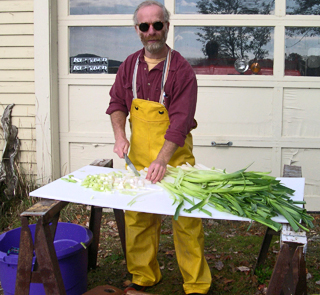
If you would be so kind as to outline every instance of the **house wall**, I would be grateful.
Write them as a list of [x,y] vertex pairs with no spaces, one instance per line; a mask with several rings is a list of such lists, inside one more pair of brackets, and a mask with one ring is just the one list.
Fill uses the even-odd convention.
[[[0,116],[2,116],[3,112],[7,105],[14,103],[15,105],[12,111],[12,124],[19,128],[18,136],[20,140],[20,151],[18,161],[25,172],[29,174],[36,174],[37,169],[36,164],[36,156],[35,144],[36,140],[35,133],[35,119],[36,109],[35,105],[34,72],[34,25],[33,10],[34,6],[33,1],[0,0]],[[2,153],[4,143],[3,134],[1,131],[0,148]]]
[[[112,154],[113,137],[111,126],[107,121],[107,131],[103,128],[97,133],[81,130],[82,134],[71,134],[67,124],[58,124],[59,117],[68,122],[69,118],[76,119],[81,113],[67,112],[70,102],[79,103],[90,87],[90,93],[95,93],[95,98],[101,104],[113,83],[114,75],[109,75],[97,78],[88,75],[74,76],[68,72],[68,26],[99,25],[114,26],[118,24],[131,25],[131,15],[120,16],[119,19],[87,16],[68,16],[68,1],[59,1],[59,13],[57,13],[57,1],[45,0],[32,1],[0,0],[0,103],[1,107],[0,116],[7,105],[15,103],[12,114],[12,123],[18,127],[21,144],[19,156],[19,162],[25,171],[47,181],[55,179],[64,173],[90,163],[93,159]],[[275,44],[275,56],[274,75],[270,77],[240,77],[230,76],[220,77],[198,75],[199,101],[198,114],[201,109],[208,111],[205,107],[214,93],[220,93],[222,98],[228,98],[232,100],[244,91],[253,93],[257,87],[258,97],[251,95],[253,102],[266,96],[265,103],[270,102],[262,113],[273,117],[261,117],[269,126],[252,135],[244,134],[243,130],[230,129],[229,133],[215,125],[210,120],[219,116],[223,120],[227,120],[223,126],[228,126],[230,115],[226,109],[223,113],[209,113],[196,119],[207,129],[199,128],[195,131],[195,153],[201,163],[210,158],[216,167],[227,167],[228,163],[233,163],[229,169],[233,170],[235,163],[243,167],[248,161],[244,154],[261,160],[257,169],[272,170],[275,175],[281,175],[283,163],[302,166],[306,184],[305,198],[308,199],[309,209],[319,211],[319,173],[316,168],[319,160],[319,121],[318,117],[320,88],[317,77],[291,77],[283,76],[284,68],[284,26],[319,26],[318,16],[284,16],[283,7],[278,5],[275,16],[265,17],[262,22],[275,27],[276,39],[281,40]],[[218,15],[203,19],[199,16],[191,16],[197,25],[226,24],[242,25],[242,16],[235,16],[232,23]],[[233,141],[233,147],[229,149],[212,148],[210,144],[213,139],[218,142]],[[183,15],[172,15],[172,28],[186,24]],[[172,48],[174,38],[173,29],[168,36],[168,43]],[[60,84],[58,88],[57,79],[57,65],[59,59]],[[169,0],[170,8],[174,12],[174,0]],[[3,147],[4,140],[0,138],[0,154]],[[91,118],[101,118],[90,112]],[[37,25],[34,29],[34,10]],[[58,44],[60,59],[56,53]],[[233,128],[240,126],[230,122]],[[250,127],[259,127],[255,123]],[[247,116],[242,123],[247,123]],[[81,125],[70,125],[78,128]],[[239,97],[247,98],[246,94]],[[255,21],[260,21],[261,15]],[[57,27],[59,25],[59,39]],[[285,19],[284,24],[279,22]]]

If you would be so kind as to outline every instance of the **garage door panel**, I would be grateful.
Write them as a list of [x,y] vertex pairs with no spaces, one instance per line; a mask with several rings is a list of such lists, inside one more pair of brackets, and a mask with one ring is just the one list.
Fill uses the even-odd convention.
[[84,166],[88,165],[97,159],[113,159],[113,164],[114,168],[121,169],[125,169],[125,163],[124,159],[120,159],[114,152],[113,154],[113,150],[114,144],[107,144],[103,143],[99,144],[95,143],[69,143],[70,165],[70,171],[74,171]]
[[110,121],[110,117],[105,113],[109,103],[109,94],[110,87],[104,86],[94,85],[96,86],[88,85],[69,85],[69,131],[72,132],[86,133],[87,132],[106,132],[106,126],[111,124]]
[[284,89],[283,108],[283,128],[282,135],[285,137],[299,137],[320,138],[320,115],[320,89],[304,89],[294,88],[292,89],[288,88]]
[[216,87],[212,88],[208,87],[199,87],[197,108],[196,115],[196,119],[198,122],[198,128],[192,133],[195,135],[206,135],[211,134],[215,136],[230,136],[253,137],[272,137],[273,131],[272,127],[273,111],[273,88],[258,88]]
[[[305,199],[307,200],[313,197],[320,195],[320,181],[319,177],[320,157],[320,149],[288,149],[284,148],[282,151],[282,160],[283,164],[301,166],[302,172],[302,176],[306,179],[305,192]],[[318,199],[316,206],[317,207],[310,207],[312,205],[307,202],[311,211],[320,211],[320,204]]]
[[200,163],[209,167],[214,167],[218,169],[225,169],[229,172],[233,172],[246,167],[251,164],[253,164],[247,169],[249,170],[264,171],[268,172],[272,170],[272,148],[249,148],[241,147],[219,148],[199,146],[194,146],[194,154],[196,159],[196,163]]

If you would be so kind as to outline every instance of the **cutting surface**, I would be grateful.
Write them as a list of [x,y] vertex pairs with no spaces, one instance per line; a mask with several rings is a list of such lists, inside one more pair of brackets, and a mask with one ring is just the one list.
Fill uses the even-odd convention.
[[[78,183],[72,183],[58,179],[30,193],[30,196],[84,204],[97,206],[151,213],[167,215],[174,215],[177,204],[173,204],[173,200],[168,193],[156,184],[151,184],[146,187],[151,190],[139,190],[142,192],[136,197],[131,195],[123,194],[117,191],[113,193],[97,192],[89,188],[84,188]],[[212,216],[196,210],[190,213],[181,210],[180,215],[184,216],[206,218],[229,220],[250,220],[227,213],[216,210],[206,204],[203,208],[211,212]],[[305,180],[304,178],[279,178],[282,184],[294,190],[295,190],[292,200],[303,201]],[[92,166],[88,165],[69,174],[75,177],[82,180],[88,175],[92,174],[107,173],[114,171],[122,171],[126,173],[126,170]],[[287,223],[286,219],[282,216],[278,216],[271,219],[281,223]],[[185,208],[189,208],[192,206],[185,201]],[[132,205],[128,204],[135,198],[136,198]],[[196,198],[195,202],[200,202]]]

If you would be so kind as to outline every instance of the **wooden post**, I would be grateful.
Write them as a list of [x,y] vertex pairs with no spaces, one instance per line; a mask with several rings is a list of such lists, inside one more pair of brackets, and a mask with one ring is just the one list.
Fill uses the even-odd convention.
[[[283,227],[280,237],[281,237],[280,250],[277,259],[267,291],[267,295],[307,295],[306,271],[306,267],[304,253],[304,249],[307,242],[305,232],[301,231],[295,233],[290,226],[285,224]],[[268,228],[267,228],[257,261],[256,268],[265,261],[270,243],[273,235],[278,235],[280,234]],[[284,165],[284,170],[283,177],[302,177],[301,167],[295,166]]]
[[[91,206],[91,216],[90,221],[89,228],[93,233],[93,239],[91,245],[89,246],[88,253],[89,257],[88,262],[88,268],[96,268],[97,261],[97,257],[99,242],[100,232],[102,213],[102,208],[95,206]],[[119,209],[113,209],[118,229],[120,239],[124,255],[125,259],[126,257],[125,233],[125,227],[124,214],[123,210]],[[106,167],[113,168],[113,160],[105,159],[98,159],[93,162],[89,165],[95,166]]]

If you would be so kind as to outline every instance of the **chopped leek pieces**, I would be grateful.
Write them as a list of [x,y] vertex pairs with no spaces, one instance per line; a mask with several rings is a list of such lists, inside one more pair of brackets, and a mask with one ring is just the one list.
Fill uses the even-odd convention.
[[[144,194],[146,194],[146,192],[141,193],[141,189],[150,192],[155,190],[146,186],[152,182],[147,180],[140,177],[135,176],[133,172],[129,170],[128,172],[124,173],[121,171],[113,171],[108,173],[92,174],[94,175],[88,174],[83,180],[74,177],[74,175],[69,175],[66,177],[60,179],[67,182],[76,183],[80,183],[80,185],[86,188],[92,189],[94,191],[99,192],[112,193],[116,191],[120,192],[120,193],[134,196]],[[95,198],[91,195],[91,199]]]
[[[207,205],[221,211],[248,218],[265,225],[278,232],[282,227],[281,223],[276,222],[271,219],[279,214],[284,216],[295,232],[300,228],[306,231],[314,226],[312,222],[313,217],[307,214],[305,208],[301,208],[296,204],[304,204],[304,201],[293,201],[290,197],[295,191],[281,184],[279,180],[271,176],[266,172],[247,172],[246,168],[232,173],[228,173],[223,170],[204,168],[206,166],[196,166],[185,165],[176,167],[168,166],[166,176],[158,185],[167,190],[174,200],[174,204],[178,203],[174,218],[177,219],[185,201],[193,206],[188,209],[182,209],[186,212],[190,213],[195,210],[200,210],[211,216],[212,214],[203,207]],[[305,224],[300,224],[301,220]]]

